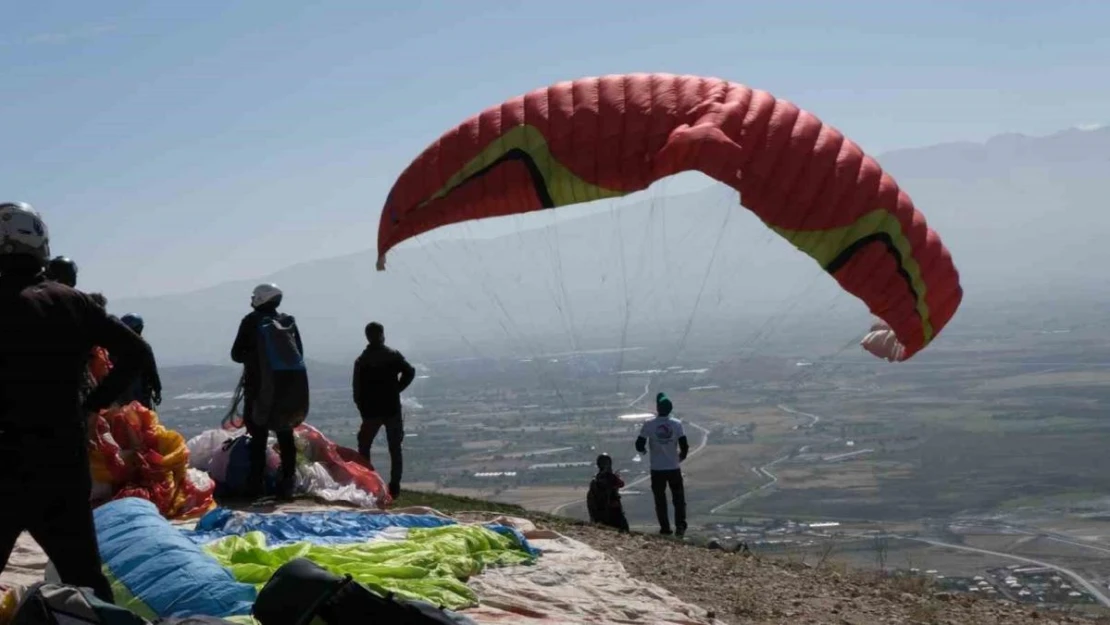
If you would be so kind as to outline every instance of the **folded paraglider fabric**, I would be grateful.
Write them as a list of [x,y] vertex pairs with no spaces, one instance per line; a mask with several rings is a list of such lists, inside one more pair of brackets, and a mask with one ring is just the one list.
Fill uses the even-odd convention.
[[[271,546],[303,541],[319,544],[346,544],[383,538],[404,539],[407,534],[402,530],[420,528],[427,529],[458,525],[456,520],[435,514],[373,513],[340,510],[273,514],[250,513],[217,508],[200,519],[193,530],[183,530],[184,534],[199,544],[205,544],[230,536],[242,536],[250,532],[261,531]],[[519,530],[499,523],[488,523],[484,527],[513,541],[519,549],[532,556],[540,555]]]
[[229,536],[207,545],[203,548],[230,570],[237,580],[262,587],[282,565],[298,558],[305,558],[335,574],[350,575],[356,581],[383,595],[391,592],[409,599],[423,600],[450,609],[459,609],[476,605],[478,597],[465,583],[465,579],[482,572],[485,568],[523,564],[535,560],[514,539],[479,525],[448,525],[432,529],[410,528],[403,540],[378,540],[346,544],[320,545],[305,541],[270,547],[263,532],[249,532],[242,536]]
[[[294,430],[297,453],[296,492],[328,501],[343,501],[365,508],[385,509],[391,502],[385,482],[356,451],[337,445],[312,426],[303,424]],[[231,431],[213,428],[190,439],[186,444],[190,454],[190,466],[205,472],[218,483],[222,493],[235,494],[244,485],[249,465],[247,448],[250,438],[241,430]],[[272,486],[276,481],[280,460],[272,445],[267,451],[267,483]]]
[[340,485],[353,485],[362,491],[372,494],[377,507],[384,510],[392,501],[385,483],[378,473],[372,468],[368,461],[353,450],[339,446],[327,438],[317,429],[307,424],[302,424],[295,429],[299,450],[303,450],[303,455],[308,462],[319,463],[326,467],[332,478]]
[[165,517],[173,519],[195,517],[203,514],[215,506],[212,495],[216,485],[204,473],[188,468],[189,452],[182,435],[161,425],[156,414],[135,401],[127,405],[103,410],[95,419],[90,429],[89,454],[94,483],[100,486],[99,490],[112,498],[139,497],[153,502]]
[[303,512],[279,514],[264,514],[237,512],[224,508],[217,508],[200,519],[194,529],[184,531],[188,537],[200,544],[208,543],[225,537],[259,531],[265,535],[269,544],[274,545],[300,541],[308,541],[318,544],[345,544],[370,540],[388,528],[434,528],[457,524],[453,519],[431,515],[399,514],[371,514],[355,511],[337,511]]
[[105,571],[113,587],[117,604],[151,620],[161,617],[204,615],[220,617],[249,614],[257,592],[253,585],[239,582],[228,570],[168,522],[151,502],[136,498],[126,498],[107,503],[93,511],[99,547]]

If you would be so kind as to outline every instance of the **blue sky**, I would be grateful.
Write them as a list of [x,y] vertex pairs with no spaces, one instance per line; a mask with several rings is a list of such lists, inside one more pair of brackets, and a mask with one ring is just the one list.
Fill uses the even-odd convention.
[[79,260],[84,288],[103,289],[112,297],[182,291],[232,279],[260,276],[295,262],[373,248],[381,203],[397,173],[441,132],[488,105],[559,80],[606,73],[660,71],[716,75],[762,88],[812,111],[874,152],[955,140],[980,140],[1004,132],[1047,134],[1070,126],[1109,122],[1110,3],[1053,1],[875,2],[603,1],[519,2],[501,0],[310,3],[289,0],[153,3],[100,0],[94,3],[41,1],[0,4],[0,141],[0,196],[36,204],[52,228],[55,250]]

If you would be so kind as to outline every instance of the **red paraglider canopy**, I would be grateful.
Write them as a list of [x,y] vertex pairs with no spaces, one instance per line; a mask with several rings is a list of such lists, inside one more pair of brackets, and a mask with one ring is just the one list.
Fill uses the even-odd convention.
[[716,78],[662,74],[633,74],[586,78],[540,89],[487,109],[444,134],[409,165],[395,183],[382,210],[378,238],[378,269],[384,269],[386,252],[404,240],[447,224],[615,197],[645,189],[659,179],[687,170],[698,170],[738,190],[741,204],[818,263],[889,326],[898,340],[889,342],[890,353],[875,354],[893,360],[906,360],[930,343],[955,313],[963,297],[958,274],[947,249],[894,179],[850,140],[809,113],[766,92]]

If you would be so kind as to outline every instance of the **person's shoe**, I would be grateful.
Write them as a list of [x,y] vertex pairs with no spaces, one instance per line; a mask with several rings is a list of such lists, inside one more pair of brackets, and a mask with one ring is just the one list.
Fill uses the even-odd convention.
[[277,501],[288,502],[295,500],[295,485],[292,479],[287,479],[279,482],[276,489],[275,498]]
[[673,533],[671,529],[667,528],[660,530],[659,534],[663,536],[669,536],[673,535]]
[[395,500],[399,498],[401,494],[401,489],[399,484],[390,483],[388,489],[391,498]]

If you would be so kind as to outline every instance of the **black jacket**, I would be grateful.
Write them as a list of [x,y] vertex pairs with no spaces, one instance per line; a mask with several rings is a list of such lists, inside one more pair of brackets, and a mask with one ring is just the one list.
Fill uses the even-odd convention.
[[401,405],[400,394],[411,384],[415,377],[415,369],[409,364],[401,353],[384,345],[377,346],[369,345],[355,361],[352,380],[353,399],[360,413],[363,418],[393,418],[401,415]]
[[[154,368],[153,354],[147,343],[118,320],[111,317],[86,294],[42,277],[0,276],[0,434],[33,436],[72,441],[75,435],[84,446],[87,413],[109,406],[140,372]],[[112,356],[116,364],[100,385],[81,401],[89,355],[94,346],[103,346]]]
[[[151,368],[140,372],[125,389],[115,402],[121,405],[126,405],[133,401],[138,401],[147,408],[153,410],[156,402],[154,401],[156,396],[160,399],[162,386],[155,359],[152,355]],[[108,355],[113,367],[116,367],[116,357],[109,351]],[[113,320],[119,320],[115,315],[109,315]]]
[[[156,396],[160,398],[162,389],[160,377],[155,364],[152,369],[144,371],[134,378],[121,395],[115,401],[121,405],[125,405],[133,401],[138,401],[147,408],[153,410],[156,404],[155,400]],[[115,357],[109,351],[109,357],[115,367]]]
[[[259,390],[260,377],[257,349],[258,328],[263,319],[269,317],[279,317],[294,319],[291,315],[278,312],[275,306],[267,306],[254,310],[242,319],[231,350],[231,360],[244,366],[244,394],[248,399],[256,396]],[[302,341],[298,327],[295,331],[297,347],[300,353],[304,354]]]

